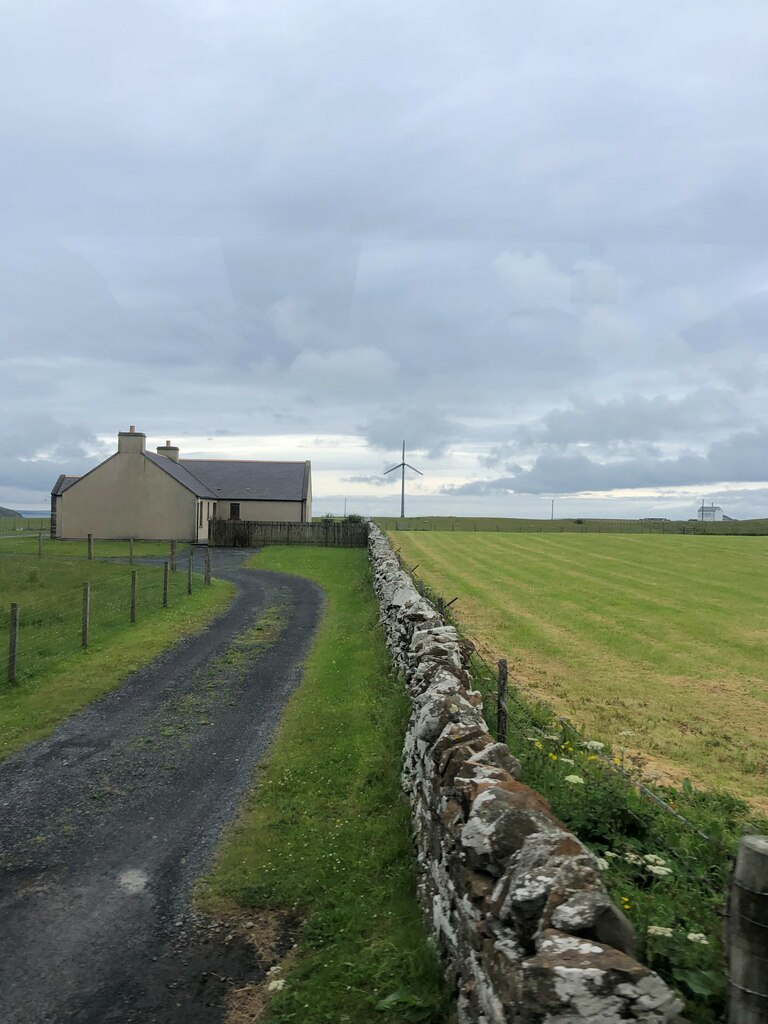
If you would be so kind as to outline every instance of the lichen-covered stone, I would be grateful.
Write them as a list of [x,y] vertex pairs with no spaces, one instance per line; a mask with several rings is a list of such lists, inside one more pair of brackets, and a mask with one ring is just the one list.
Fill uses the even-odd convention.
[[449,982],[456,988],[458,1024],[617,1024],[622,1021],[669,1024],[680,1010],[679,1001],[658,977],[630,957],[635,936],[627,919],[609,900],[593,854],[555,818],[546,800],[522,783],[520,765],[505,745],[494,742],[483,717],[481,695],[472,690],[468,661],[472,648],[416,589],[381,532],[372,524],[368,540],[375,588],[393,667],[403,676],[413,707],[404,746],[402,782],[410,800],[419,874],[417,894],[438,943]]

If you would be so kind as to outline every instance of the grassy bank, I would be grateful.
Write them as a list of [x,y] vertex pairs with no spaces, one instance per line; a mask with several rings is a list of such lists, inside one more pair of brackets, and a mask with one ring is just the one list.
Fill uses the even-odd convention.
[[751,799],[759,810],[768,811],[768,678],[765,661],[767,633],[764,612],[768,588],[768,542],[762,538],[594,535],[497,535],[477,533],[403,532],[391,535],[409,565],[419,564],[418,573],[448,599],[459,596],[455,609],[466,631],[491,658],[508,657],[512,676],[532,695],[586,728],[588,735],[640,755],[662,781],[682,781],[683,777]]
[[[186,573],[172,573],[168,608],[162,608],[162,569],[145,566],[138,569],[137,623],[130,623],[130,566],[96,562],[51,560],[31,561],[23,555],[0,557],[0,633],[3,655],[0,665],[0,758],[51,732],[61,721],[117,685],[129,674],[144,665],[179,638],[197,631],[227,606],[233,590],[229,584],[215,580],[207,589],[196,576],[192,597],[186,595]],[[17,683],[6,683],[10,600],[20,604],[18,643]],[[81,645],[82,583],[91,583],[91,625],[90,646],[84,650]]]
[[321,1024],[378,1020],[390,1024],[443,1021],[445,996],[434,954],[426,940],[415,899],[415,870],[410,837],[408,808],[398,784],[408,702],[402,687],[389,674],[386,650],[377,623],[378,610],[369,584],[365,550],[269,547],[252,562],[257,566],[316,579],[327,595],[324,617],[300,687],[289,702],[269,760],[258,773],[257,786],[222,848],[215,869],[202,888],[199,902],[208,912],[226,914],[228,907],[296,909],[304,921],[299,947],[283,986],[274,985],[269,1020]]

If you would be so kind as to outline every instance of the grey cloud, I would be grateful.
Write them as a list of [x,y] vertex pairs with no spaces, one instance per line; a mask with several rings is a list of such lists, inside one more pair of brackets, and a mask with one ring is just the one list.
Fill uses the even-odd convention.
[[739,482],[762,481],[766,474],[765,454],[768,444],[768,427],[763,426],[758,431],[740,432],[711,445],[706,454],[685,453],[671,458],[658,458],[644,452],[633,457],[609,462],[599,462],[583,453],[545,454],[538,456],[529,470],[513,465],[510,475],[490,480],[479,480],[443,489],[443,493],[484,495],[510,493],[540,494],[544,493],[569,494],[586,491],[601,491],[637,488],[658,488],[688,485],[703,485],[726,481]]
[[410,459],[409,452],[424,452],[428,458],[433,459],[445,454],[452,440],[458,433],[457,424],[429,409],[411,408],[401,408],[371,421],[361,429],[369,444],[376,449],[396,452],[400,451],[401,439],[406,440],[406,461]]

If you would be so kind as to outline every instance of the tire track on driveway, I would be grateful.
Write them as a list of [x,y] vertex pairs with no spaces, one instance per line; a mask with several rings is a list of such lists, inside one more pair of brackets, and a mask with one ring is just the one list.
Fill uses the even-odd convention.
[[[323,592],[311,581],[241,567],[250,551],[215,549],[216,575],[234,582],[238,590],[229,610],[201,633],[184,640],[126,680],[124,684],[63,723],[48,739],[35,743],[0,763],[0,1018],[4,1024],[34,1024],[128,1022],[210,1022],[222,1020],[228,983],[257,980],[264,969],[251,947],[236,937],[226,942],[212,923],[202,921],[189,909],[193,881],[206,869],[222,832],[252,782],[254,766],[266,752],[288,696],[295,689],[321,613]],[[250,657],[248,631],[267,610],[279,607],[285,624],[276,643]]]

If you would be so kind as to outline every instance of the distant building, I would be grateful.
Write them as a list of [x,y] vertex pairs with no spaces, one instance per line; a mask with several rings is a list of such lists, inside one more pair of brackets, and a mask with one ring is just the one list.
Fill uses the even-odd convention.
[[712,505],[706,505],[702,503],[697,512],[697,521],[704,522],[735,521],[729,516],[725,515],[721,507]]
[[66,539],[82,538],[92,533],[97,538],[176,539],[206,544],[210,519],[294,522],[311,522],[311,467],[309,461],[289,462],[181,459],[179,449],[168,441],[155,452],[146,452],[146,435],[131,428],[118,434],[118,451],[82,477],[60,475],[51,493],[51,537]]

